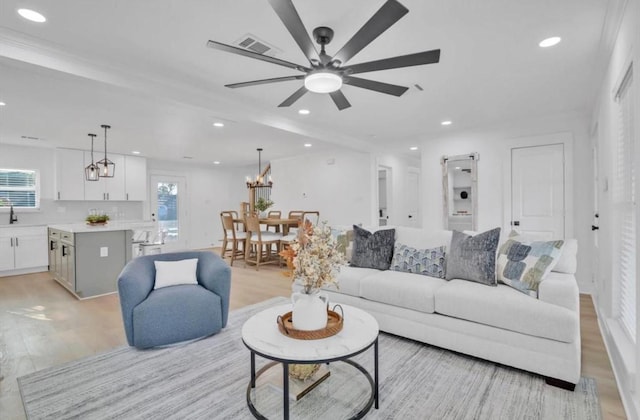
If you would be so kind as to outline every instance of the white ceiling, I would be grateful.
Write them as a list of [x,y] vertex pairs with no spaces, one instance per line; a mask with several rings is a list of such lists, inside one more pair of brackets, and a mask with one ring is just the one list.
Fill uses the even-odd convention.
[[[564,112],[589,112],[599,81],[599,70],[609,54],[602,38],[609,8],[621,0],[487,0],[480,2],[464,0],[399,0],[411,11],[351,60],[350,64],[438,48],[442,49],[440,64],[368,73],[361,77],[410,87],[406,94],[398,98],[349,86],[342,88],[352,107],[339,112],[328,95],[307,94],[289,109],[276,106],[302,85],[302,80],[237,89],[225,89],[224,84],[295,74],[294,70],[207,48],[207,39],[233,44],[249,32],[279,49],[278,58],[306,65],[307,61],[266,0],[181,0],[151,1],[1,0],[0,5],[0,100],[8,104],[0,109],[0,142],[88,148],[87,132],[100,132],[99,124],[110,123],[109,142],[112,151],[124,153],[140,149],[148,157],[173,160],[192,155],[196,162],[222,161],[224,166],[250,164],[256,160],[255,147],[264,147],[264,160],[319,151],[338,145],[365,150],[377,149],[408,154],[408,146],[445,132]],[[336,36],[326,50],[331,56],[376,12],[384,0],[318,1],[293,0],[308,31],[321,25],[333,27]],[[20,6],[38,10],[49,19],[44,25],[28,22],[15,13]],[[538,41],[556,34],[564,39],[556,48],[540,49]],[[226,122],[222,130],[211,126],[216,119]],[[311,109],[310,116],[298,116],[299,108]],[[446,118],[455,122],[447,128],[439,125]],[[24,141],[21,136],[39,137],[45,140]],[[303,143],[314,143],[311,149],[304,148]]]

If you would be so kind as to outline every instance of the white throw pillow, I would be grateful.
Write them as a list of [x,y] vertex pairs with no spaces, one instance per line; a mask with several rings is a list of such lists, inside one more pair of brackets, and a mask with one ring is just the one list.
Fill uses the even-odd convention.
[[196,275],[198,258],[189,259],[174,261],[154,261],[156,273],[154,289],[175,285],[190,284],[196,285],[198,284]]

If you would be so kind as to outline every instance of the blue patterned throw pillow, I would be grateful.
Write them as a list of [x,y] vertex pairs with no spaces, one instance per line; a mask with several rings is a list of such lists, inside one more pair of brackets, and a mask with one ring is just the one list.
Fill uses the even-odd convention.
[[419,274],[439,278],[445,278],[445,247],[442,246],[430,249],[416,249],[400,243],[396,243],[390,268],[391,270]]
[[523,243],[510,239],[500,247],[497,263],[498,269],[498,280],[515,289],[530,296],[537,298],[539,285],[558,262],[564,244],[563,240],[541,242]]

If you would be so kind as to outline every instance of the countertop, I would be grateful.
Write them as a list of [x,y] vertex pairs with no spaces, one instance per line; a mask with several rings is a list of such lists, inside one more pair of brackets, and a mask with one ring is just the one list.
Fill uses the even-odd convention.
[[89,233],[124,230],[153,230],[157,229],[157,223],[152,221],[109,221],[106,225],[100,226],[91,226],[84,223],[58,224],[48,225],[51,228],[73,233]]
[[45,223],[27,224],[21,223],[15,222],[17,223],[9,224],[4,224],[0,225],[0,229],[5,228],[19,228],[34,227],[38,227],[47,226],[47,224]]

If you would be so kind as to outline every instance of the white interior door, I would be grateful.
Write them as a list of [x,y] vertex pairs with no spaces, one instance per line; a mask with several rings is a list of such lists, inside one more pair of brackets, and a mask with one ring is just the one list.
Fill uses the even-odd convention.
[[419,170],[412,168],[408,169],[407,178],[406,189],[407,217],[403,225],[410,227],[421,227],[421,221],[419,220],[420,208],[420,199],[419,195],[420,189],[419,182],[420,178],[420,174]]
[[150,200],[151,216],[153,220],[157,221],[159,231],[158,236],[164,238],[165,247],[165,251],[183,249],[187,248],[188,240],[186,225],[187,218],[186,209],[187,196],[186,181],[185,177],[170,175],[152,175],[150,178],[151,184],[150,193],[151,195]]
[[541,146],[517,148],[511,149],[511,190],[512,194],[511,213],[511,221],[512,227],[520,232],[534,234],[542,239],[564,239],[564,144],[554,144]]

